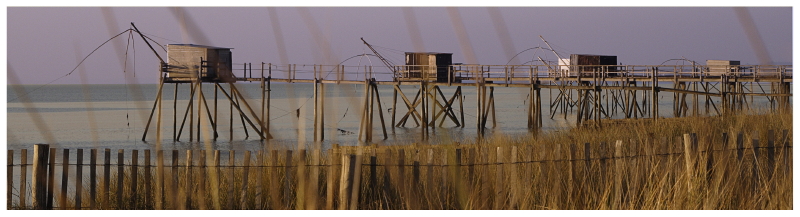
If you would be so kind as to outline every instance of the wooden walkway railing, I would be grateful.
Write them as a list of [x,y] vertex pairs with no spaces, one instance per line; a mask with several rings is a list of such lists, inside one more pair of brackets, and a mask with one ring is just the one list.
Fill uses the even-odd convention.
[[[789,131],[784,129],[778,136],[771,129],[763,139],[758,132],[702,136],[687,134],[680,138],[652,138],[610,143],[589,144],[499,146],[473,145],[449,145],[371,146],[359,147],[335,145],[329,150],[263,150],[256,151],[212,150],[156,150],[68,149],[58,150],[47,145],[35,145],[32,154],[27,150],[8,150],[7,199],[9,209],[545,209],[631,209],[656,208],[646,202],[649,193],[661,195],[669,201],[683,195],[684,201],[725,187],[726,196],[763,204],[755,207],[769,207],[763,199],[765,190],[776,194],[774,187],[787,179],[791,186],[792,149]],[[687,202],[685,209],[702,209]]]

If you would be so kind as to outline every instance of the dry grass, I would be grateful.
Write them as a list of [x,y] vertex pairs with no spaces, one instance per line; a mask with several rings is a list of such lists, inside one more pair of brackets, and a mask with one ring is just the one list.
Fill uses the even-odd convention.
[[[247,174],[247,188],[243,184],[245,167],[222,167],[219,171],[192,166],[193,177],[187,180],[184,159],[180,160],[182,166],[175,171],[165,168],[165,193],[145,198],[143,169],[139,169],[138,195],[131,196],[130,167],[126,168],[122,207],[117,207],[116,178],[112,178],[111,195],[106,209],[155,209],[155,196],[162,195],[163,209],[340,209],[346,202],[340,200],[341,169],[341,154],[361,154],[361,167],[357,209],[710,209],[792,209],[792,175],[791,132],[786,139],[781,132],[792,129],[792,115],[770,113],[715,117],[703,117],[638,121],[597,128],[583,128],[541,133],[523,138],[500,136],[476,143],[427,146],[420,145],[353,148],[344,147],[315,154],[310,150],[301,162],[300,152],[294,151],[290,162],[286,150],[275,150],[277,158],[273,160],[271,152],[265,152],[260,163],[254,154],[249,167]],[[697,149],[689,160],[697,163],[688,166],[683,134],[696,133]],[[157,186],[156,170],[153,166],[151,186]],[[178,189],[173,191],[173,175],[177,173]],[[737,148],[738,135],[741,131],[742,150]],[[89,195],[84,193],[84,207],[88,207]],[[205,183],[199,180],[203,171],[213,175],[205,175]],[[776,148],[764,148],[771,140]],[[773,141],[768,138],[770,130],[774,132]],[[760,148],[752,148],[756,138]],[[191,184],[191,192],[186,190],[187,183]]]

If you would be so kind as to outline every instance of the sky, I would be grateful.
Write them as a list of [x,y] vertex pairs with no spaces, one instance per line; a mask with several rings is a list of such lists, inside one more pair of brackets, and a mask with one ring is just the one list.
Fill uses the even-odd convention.
[[[578,54],[616,55],[623,65],[658,65],[669,59],[685,58],[703,63],[708,59],[739,60],[743,64],[760,64],[764,58],[759,59],[752,37],[759,37],[769,61],[774,64],[793,64],[792,7],[746,7],[755,27],[745,28],[735,9],[730,7],[426,7],[187,7],[180,8],[152,7],[6,7],[6,62],[7,84],[93,84],[158,83],[158,59],[139,36],[125,33],[98,48],[105,41],[131,27],[131,22],[161,45],[189,43],[233,48],[233,63],[251,62],[256,70],[261,62],[277,64],[337,64],[353,56],[372,52],[358,39],[362,37],[384,56],[398,64],[402,64],[404,52],[420,51],[453,53],[454,63],[499,65],[525,63],[537,56],[554,61],[556,57],[552,52],[528,48],[548,46],[538,37],[543,36],[561,55]],[[341,64],[383,66],[376,57],[368,59],[353,58]],[[80,61],[97,48],[72,74]],[[167,53],[156,47],[161,57]],[[748,39],[746,28],[752,33]],[[510,58],[521,51],[517,58]]]

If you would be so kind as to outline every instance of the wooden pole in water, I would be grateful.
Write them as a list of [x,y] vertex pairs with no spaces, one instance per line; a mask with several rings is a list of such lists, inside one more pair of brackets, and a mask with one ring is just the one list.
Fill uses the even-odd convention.
[[266,123],[265,124],[266,132],[263,133],[266,134],[267,139],[270,139],[274,138],[270,135],[270,117],[271,95],[271,62],[269,65],[268,72],[268,76],[266,80],[266,113],[263,117],[263,119]]
[[173,142],[177,141],[177,104],[178,84],[180,83],[175,83],[174,93],[173,98]]
[[397,95],[398,95],[397,90],[399,87],[400,86],[395,83],[393,86],[394,86],[393,91],[392,117],[391,122],[391,126],[394,133],[394,131],[396,122],[395,121],[396,117],[396,113]]

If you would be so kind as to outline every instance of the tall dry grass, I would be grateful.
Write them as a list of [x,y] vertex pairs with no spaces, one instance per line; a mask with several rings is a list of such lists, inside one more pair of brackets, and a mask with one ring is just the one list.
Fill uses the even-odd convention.
[[[198,157],[188,170],[183,159],[179,159],[180,167],[165,167],[163,194],[153,192],[150,198],[145,197],[144,182],[149,182],[154,191],[160,190],[155,167],[151,169],[153,179],[144,181],[143,167],[138,169],[137,195],[133,195],[131,189],[131,166],[125,168],[122,203],[117,200],[116,169],[112,169],[109,206],[98,209],[156,209],[155,201],[160,201],[162,209],[347,209],[350,203],[342,189],[342,155],[360,154],[360,172],[357,176],[356,209],[660,209],[792,209],[792,113],[768,113],[731,115],[723,117],[701,117],[632,121],[614,124],[607,123],[601,128],[587,127],[540,133],[525,137],[494,136],[489,140],[459,144],[391,146],[343,147],[322,151],[300,151],[274,150],[264,151],[260,157],[255,152],[247,168],[239,159],[233,168],[223,162],[220,168],[196,166]],[[88,207],[90,196],[84,191],[82,207]],[[74,207],[74,200],[70,199],[67,206]],[[694,134],[685,140],[684,134]]]

